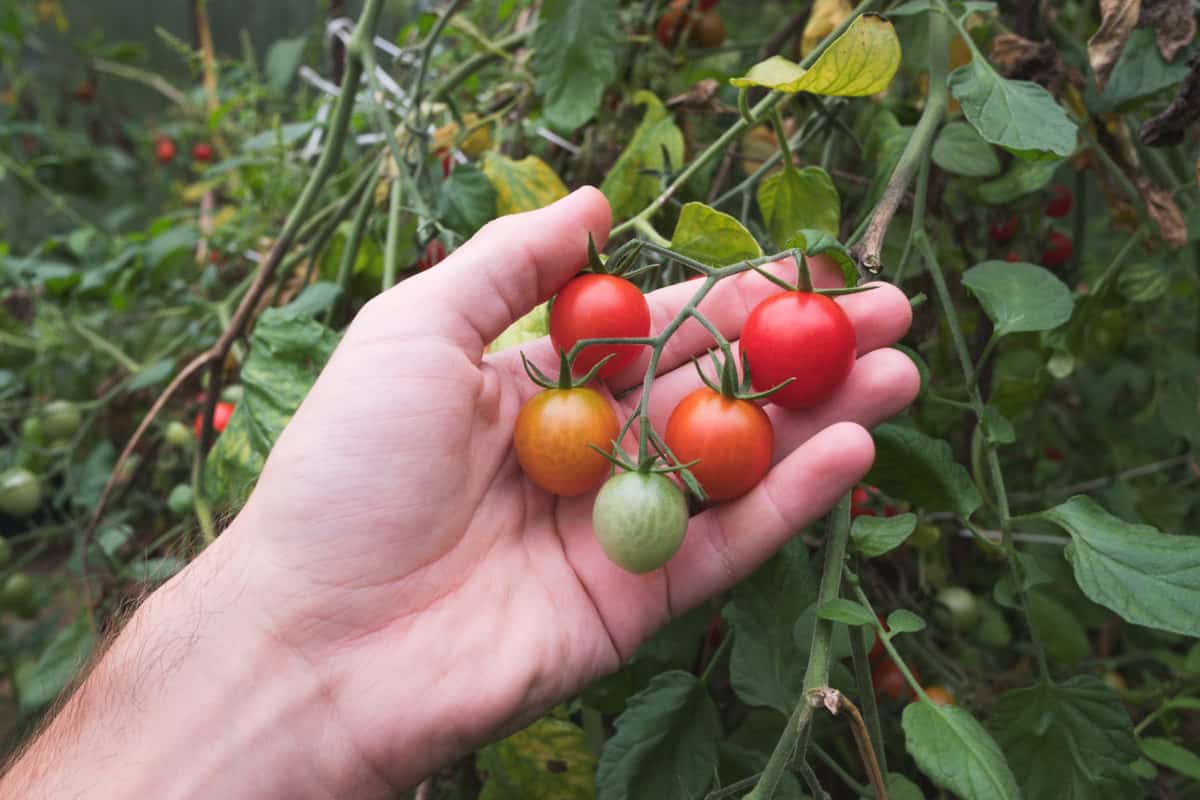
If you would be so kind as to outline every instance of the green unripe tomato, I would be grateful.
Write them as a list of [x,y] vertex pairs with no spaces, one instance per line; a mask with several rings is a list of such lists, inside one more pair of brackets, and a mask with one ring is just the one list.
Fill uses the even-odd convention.
[[79,409],[75,404],[65,400],[56,400],[49,403],[42,409],[41,416],[42,425],[46,439],[53,442],[69,439],[76,433],[82,423],[82,415]]
[[669,478],[657,473],[625,472],[608,479],[598,493],[593,510],[593,524],[596,536],[603,551],[616,564],[629,572],[646,573],[662,567],[675,553],[682,543],[688,525],[688,510],[685,496]]
[[187,484],[178,484],[173,488],[168,497],[167,502],[167,506],[172,513],[182,516],[190,512],[193,507],[193,494],[192,487]]
[[0,512],[13,516],[22,517],[32,514],[41,504],[41,489],[37,477],[25,468],[14,468],[0,474]]
[[35,592],[33,579],[27,574],[23,572],[16,572],[9,576],[0,589],[0,607],[13,612],[22,618],[29,619],[36,615],[37,609],[34,592]]
[[171,446],[178,448],[185,447],[191,443],[193,437],[191,431],[180,421],[176,420],[169,423],[164,434],[166,442]]
[[23,421],[21,431],[22,439],[28,444],[35,447],[40,447],[44,445],[45,441],[45,433],[41,419],[36,416],[30,416]]
[[969,631],[978,623],[980,615],[979,605],[973,594],[963,587],[950,586],[942,589],[936,596],[935,600],[934,617],[944,626],[960,633]]
[[908,541],[915,547],[922,549],[931,547],[935,545],[940,541],[941,535],[941,531],[937,526],[927,523],[922,523],[915,528]]
[[221,393],[220,400],[236,405],[242,402],[244,395],[244,387],[240,384],[233,384],[224,387]]

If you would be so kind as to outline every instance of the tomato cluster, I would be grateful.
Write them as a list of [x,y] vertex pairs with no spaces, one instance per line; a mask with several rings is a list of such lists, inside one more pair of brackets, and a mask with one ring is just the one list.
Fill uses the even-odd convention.
[[698,0],[692,10],[690,0],[672,0],[669,8],[658,21],[655,30],[656,38],[663,47],[669,50],[673,50],[686,31],[686,44],[705,49],[718,47],[726,40],[726,30],[724,21],[720,14],[712,9],[718,0]]
[[[812,291],[783,291],[764,300],[749,314],[740,339],[745,374],[739,376],[734,358],[717,359],[720,386],[702,375],[705,385],[686,395],[671,412],[661,441],[674,466],[656,468],[653,462],[631,466],[622,462],[617,441],[622,427],[608,399],[584,385],[593,378],[609,379],[631,368],[648,342],[651,331],[650,309],[639,287],[619,275],[594,271],[569,280],[552,302],[549,314],[550,340],[563,359],[557,385],[531,369],[530,376],[546,389],[526,402],[518,416],[513,440],[517,460],[534,485],[559,496],[579,496],[600,489],[594,508],[594,527],[602,549],[617,565],[639,573],[661,567],[679,547],[686,529],[686,501],[677,483],[663,474],[687,469],[709,502],[733,500],[751,491],[769,471],[774,455],[774,433],[770,417],[756,400],[761,398],[787,409],[810,408],[828,401],[846,379],[857,357],[854,327],[839,303]],[[613,462],[628,470],[609,478]]]

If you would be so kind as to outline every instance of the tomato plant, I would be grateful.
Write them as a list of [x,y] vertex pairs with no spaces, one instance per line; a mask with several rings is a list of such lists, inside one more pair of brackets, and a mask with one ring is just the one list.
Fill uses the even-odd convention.
[[711,500],[718,501],[736,498],[751,490],[766,474],[771,464],[774,434],[769,418],[761,408],[749,401],[727,397],[707,387],[700,387],[684,398],[671,413],[665,432],[665,441],[678,460],[684,463],[699,461],[689,469]]
[[525,403],[516,421],[514,447],[520,466],[534,483],[553,494],[572,497],[595,489],[603,482],[611,467],[606,458],[592,447],[607,451],[619,432],[619,422],[608,400],[593,389],[580,387],[565,389],[546,389]]
[[[572,279],[556,296],[551,307],[549,324],[551,340],[557,349],[568,352],[577,342],[585,339],[619,337],[627,338],[646,337],[650,331],[650,312],[644,295],[633,283],[613,275],[587,274]],[[583,347],[574,362],[575,372],[585,373],[609,355],[613,357],[599,369],[598,377],[609,378],[634,363],[641,348],[633,345],[596,344]]]
[[682,493],[670,479],[659,473],[621,472],[606,481],[597,496],[593,511],[593,526],[601,548],[614,563],[633,573],[645,573],[661,568],[682,545],[688,522],[687,503]]
[[777,294],[764,300],[751,311],[743,328],[741,343],[749,365],[754,387],[761,391],[791,380],[787,385],[771,396],[771,401],[786,408],[801,409],[816,406],[830,399],[850,374],[856,355],[856,339],[853,325],[837,302],[818,293],[796,291]]

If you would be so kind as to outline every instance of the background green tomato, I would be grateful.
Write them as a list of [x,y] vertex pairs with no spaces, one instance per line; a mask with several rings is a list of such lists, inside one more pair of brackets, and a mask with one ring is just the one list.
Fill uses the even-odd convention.
[[167,502],[168,507],[172,513],[182,516],[190,512],[193,507],[193,494],[192,487],[187,484],[178,484],[173,488],[168,497]]
[[192,433],[187,426],[177,420],[170,422],[165,431],[165,439],[168,444],[173,447],[184,447],[190,444],[193,437]]
[[960,633],[971,630],[979,620],[980,612],[978,603],[974,595],[965,588],[953,586],[949,586],[939,591],[935,599],[934,616],[943,626]]
[[915,528],[908,541],[915,547],[920,548],[927,548],[939,543],[941,536],[941,532],[938,527],[929,523],[922,523]]
[[674,554],[682,543],[688,525],[688,510],[684,495],[669,478],[657,473],[624,472],[611,478],[599,490],[593,510],[593,527],[602,549],[613,562],[630,572],[645,573],[663,566]]
[[68,439],[74,435],[81,425],[82,417],[80,410],[75,404],[65,400],[56,400],[49,403],[42,409],[41,420],[44,433],[47,440],[54,442]]
[[37,607],[33,580],[28,574],[21,572],[11,574],[0,588],[0,607],[13,612],[22,618],[28,619],[36,615]]
[[22,438],[25,443],[34,447],[42,447],[45,443],[45,434],[42,422],[40,418],[36,416],[30,416],[25,419],[22,424]]
[[0,512],[14,516],[22,517],[32,514],[41,504],[41,489],[36,476],[25,468],[13,468],[0,475]]

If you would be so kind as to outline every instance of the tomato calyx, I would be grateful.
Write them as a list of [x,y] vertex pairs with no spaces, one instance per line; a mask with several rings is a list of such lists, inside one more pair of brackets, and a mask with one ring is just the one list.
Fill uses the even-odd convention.
[[588,238],[588,267],[583,271],[601,275],[610,275],[618,277],[630,278],[650,269],[657,269],[659,265],[650,265],[638,270],[631,270],[641,253],[643,242],[637,239],[632,240],[619,248],[610,256],[606,259],[602,258],[597,249],[592,235],[589,231]]
[[712,380],[705,373],[698,359],[694,356],[692,361],[701,380],[709,389],[729,399],[750,401],[766,398],[777,392],[797,379],[790,377],[766,390],[757,392],[753,392],[749,365],[745,351],[741,352],[741,375],[739,376],[735,360],[731,357],[721,358],[715,349],[710,355],[719,378],[719,383]]
[[575,377],[572,373],[574,356],[560,349],[559,354],[560,358],[559,373],[557,379],[552,379],[527,359],[522,351],[521,355],[522,365],[531,381],[542,388],[547,389],[571,389],[585,386],[595,379],[597,373],[617,354],[608,354],[600,360],[581,377]]

